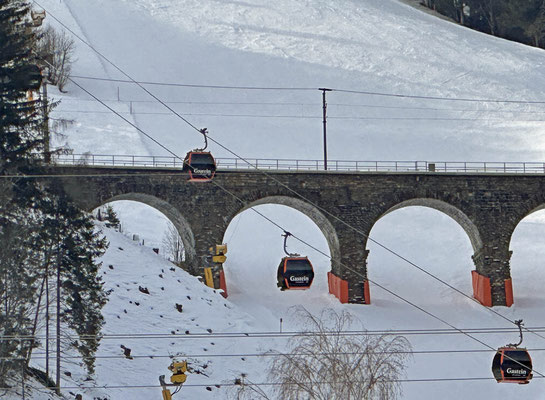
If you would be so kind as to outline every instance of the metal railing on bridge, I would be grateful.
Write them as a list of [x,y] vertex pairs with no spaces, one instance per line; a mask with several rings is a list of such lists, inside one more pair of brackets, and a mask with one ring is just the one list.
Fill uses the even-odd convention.
[[[328,171],[363,172],[405,172],[468,173],[545,173],[545,162],[505,162],[423,161],[363,161],[341,160],[327,160]],[[183,162],[178,158],[171,156],[105,155],[84,153],[80,154],[56,155],[52,156],[52,162],[59,165],[117,166],[122,167],[161,167],[182,168]],[[244,160],[237,158],[216,158],[217,168],[221,170],[245,170],[257,168],[261,170],[294,171],[324,171],[324,160],[275,159],[255,158],[248,158]]]

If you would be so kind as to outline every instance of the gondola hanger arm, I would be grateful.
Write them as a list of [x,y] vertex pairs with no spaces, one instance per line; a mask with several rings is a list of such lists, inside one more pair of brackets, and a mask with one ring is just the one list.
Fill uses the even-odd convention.
[[285,230],[283,235],[282,235],[284,238],[284,251],[286,255],[290,257],[295,257],[300,255],[296,253],[289,253],[287,250],[287,238],[292,235],[290,232],[286,231]]
[[522,344],[523,339],[523,335],[522,330],[523,321],[522,319],[520,320],[516,320],[515,323],[518,327],[519,328],[520,340],[517,344],[509,344],[506,346],[510,347],[514,347],[516,348]]
[[198,129],[200,130],[198,131],[203,135],[205,143],[204,142],[204,147],[200,149],[195,149],[195,151],[199,151],[200,152],[204,151],[207,147],[208,146],[207,133],[208,133],[207,128]]

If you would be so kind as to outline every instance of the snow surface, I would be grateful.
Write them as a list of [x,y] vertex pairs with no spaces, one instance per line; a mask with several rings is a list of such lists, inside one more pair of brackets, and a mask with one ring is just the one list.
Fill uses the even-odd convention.
[[[59,19],[134,78],[145,81],[214,85],[306,88],[324,87],[436,97],[544,101],[543,51],[480,34],[416,10],[395,0],[244,0],[91,0],[38,0],[40,5]],[[285,330],[297,330],[298,322],[291,317],[290,307],[300,304],[316,314],[326,307],[350,311],[369,329],[425,329],[446,328],[442,324],[372,285],[372,306],[341,305],[325,290],[329,259],[290,241],[290,249],[310,256],[316,269],[316,280],[309,292],[279,293],[273,277],[282,251],[281,232],[248,209],[232,222],[224,238],[230,249],[225,267],[230,296],[226,300],[152,252],[120,234],[104,229],[111,244],[103,260],[104,280],[113,291],[105,311],[105,333],[164,333],[172,339],[104,339],[98,356],[121,356],[120,344],[132,349],[133,358],[98,358],[96,385],[157,385],[157,376],[168,373],[169,355],[189,355],[194,366],[207,365],[206,375],[190,374],[187,384],[210,384],[211,392],[202,387],[184,387],[178,397],[192,399],[233,398],[233,393],[212,384],[225,384],[244,371],[253,382],[266,382],[266,360],[255,357],[217,357],[213,355],[258,353],[269,349],[284,350],[284,339],[184,339],[185,332],[244,332],[277,331],[282,317]],[[476,101],[439,101],[332,92],[328,94],[328,154],[330,159],[462,161],[542,161],[545,148],[542,105]],[[239,90],[146,86],[199,127],[208,127],[211,137],[246,157],[321,159],[321,91]],[[373,227],[372,237],[470,295],[471,291],[472,250],[467,235],[452,219],[434,210],[411,206],[388,214]],[[369,278],[460,328],[509,327],[509,323],[419,272],[405,262],[370,244]],[[78,153],[157,155],[165,152],[71,84],[55,113],[75,121],[54,144],[66,143]],[[545,214],[540,211],[521,222],[511,241],[515,306],[495,309],[510,319],[524,319],[528,327],[542,326],[545,319],[545,273],[540,262],[545,255],[541,240],[545,233]],[[78,79],[78,82],[178,154],[201,145],[201,137],[133,85]],[[512,398],[545,400],[543,379],[536,379],[528,385],[499,385],[492,381],[403,383],[404,399]],[[493,353],[415,354],[406,373],[408,379],[491,377],[490,366]],[[129,235],[137,232],[150,246],[161,241],[166,223],[143,207],[119,202],[115,206]],[[297,212],[282,206],[262,205],[258,210],[327,253],[325,238],[314,224]],[[78,41],[74,76],[126,78]],[[434,350],[484,349],[481,345],[462,335],[422,336],[408,336],[415,351]],[[112,399],[160,399],[158,388],[79,390],[88,398],[107,395]],[[479,338],[495,348],[517,339],[515,335],[479,334]],[[69,365],[75,381],[64,379],[64,387],[85,384],[77,366]],[[545,374],[545,353],[532,351],[535,370]],[[526,333],[525,346],[541,350],[544,339]],[[231,156],[213,143],[210,147],[216,156]],[[148,287],[150,295],[141,293],[137,286]],[[181,315],[174,307],[176,302],[184,305]]]

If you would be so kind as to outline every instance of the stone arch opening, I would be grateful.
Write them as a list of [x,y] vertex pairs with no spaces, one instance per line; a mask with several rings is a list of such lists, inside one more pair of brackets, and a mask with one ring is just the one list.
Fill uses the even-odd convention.
[[509,238],[509,252],[510,256],[509,265],[509,275],[513,281],[512,288],[515,292],[511,295],[516,295],[516,302],[518,306],[530,305],[534,303],[537,297],[544,298],[542,287],[542,283],[545,276],[541,263],[545,256],[545,246],[543,240],[545,236],[545,203],[530,211],[521,218],[517,220]]
[[379,217],[377,221],[393,211],[412,206],[417,206],[431,208],[444,213],[458,223],[465,231],[469,238],[475,253],[482,249],[482,240],[478,229],[468,216],[455,206],[440,200],[427,198],[416,198],[414,199],[406,200],[392,207]]
[[183,215],[173,206],[167,202],[154,196],[141,193],[126,193],[109,198],[100,203],[93,206],[92,209],[95,209],[109,203],[120,201],[131,201],[144,204],[158,211],[166,217],[173,225],[177,231],[182,241],[185,253],[185,260],[188,265],[196,258],[195,241],[193,232],[189,224]]
[[[276,287],[276,272],[280,259],[284,256],[282,230],[250,210],[255,207],[259,211],[286,229],[332,257],[340,257],[339,241],[334,227],[320,211],[301,200],[283,196],[270,196],[251,202],[234,213],[224,234],[224,241],[229,245],[227,261],[224,267],[227,287],[230,295],[237,293],[248,293],[252,290],[239,287],[243,282],[241,277],[244,273],[253,284],[258,285],[261,278],[269,296],[279,296],[292,299],[294,293],[314,293],[319,289],[320,293],[327,292],[327,272],[332,268],[330,259],[293,238],[288,240],[288,251],[309,256],[315,270],[314,283],[309,291],[280,292]],[[249,235],[245,232],[257,226],[255,233]],[[254,265],[246,265],[247,260]]]
[[[425,288],[429,295],[430,301],[435,302],[444,297],[449,302],[464,301],[464,298],[444,285],[419,271],[406,260],[411,262],[468,294],[472,293],[472,283],[467,272],[474,269],[473,256],[482,249],[482,240],[479,230],[466,214],[457,208],[440,200],[420,198],[402,202],[393,206],[376,219],[369,236],[397,254],[392,254],[368,239],[365,247],[369,250],[368,261],[370,278],[382,283],[388,282],[396,293],[409,297]],[[389,297],[382,292],[381,296]]]

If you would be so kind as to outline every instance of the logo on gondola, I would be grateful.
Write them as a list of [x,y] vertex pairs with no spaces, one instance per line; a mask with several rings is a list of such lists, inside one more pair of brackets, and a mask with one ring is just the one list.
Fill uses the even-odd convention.
[[302,283],[303,282],[308,283],[309,281],[309,277],[307,276],[295,277],[297,276],[290,276],[289,280],[292,282],[298,282]]
[[203,169],[193,169],[193,173],[195,174],[202,175],[210,176],[212,173],[212,171],[211,170]]
[[528,372],[524,369],[519,369],[507,368],[506,372],[509,374],[518,375],[526,375],[527,373]]

